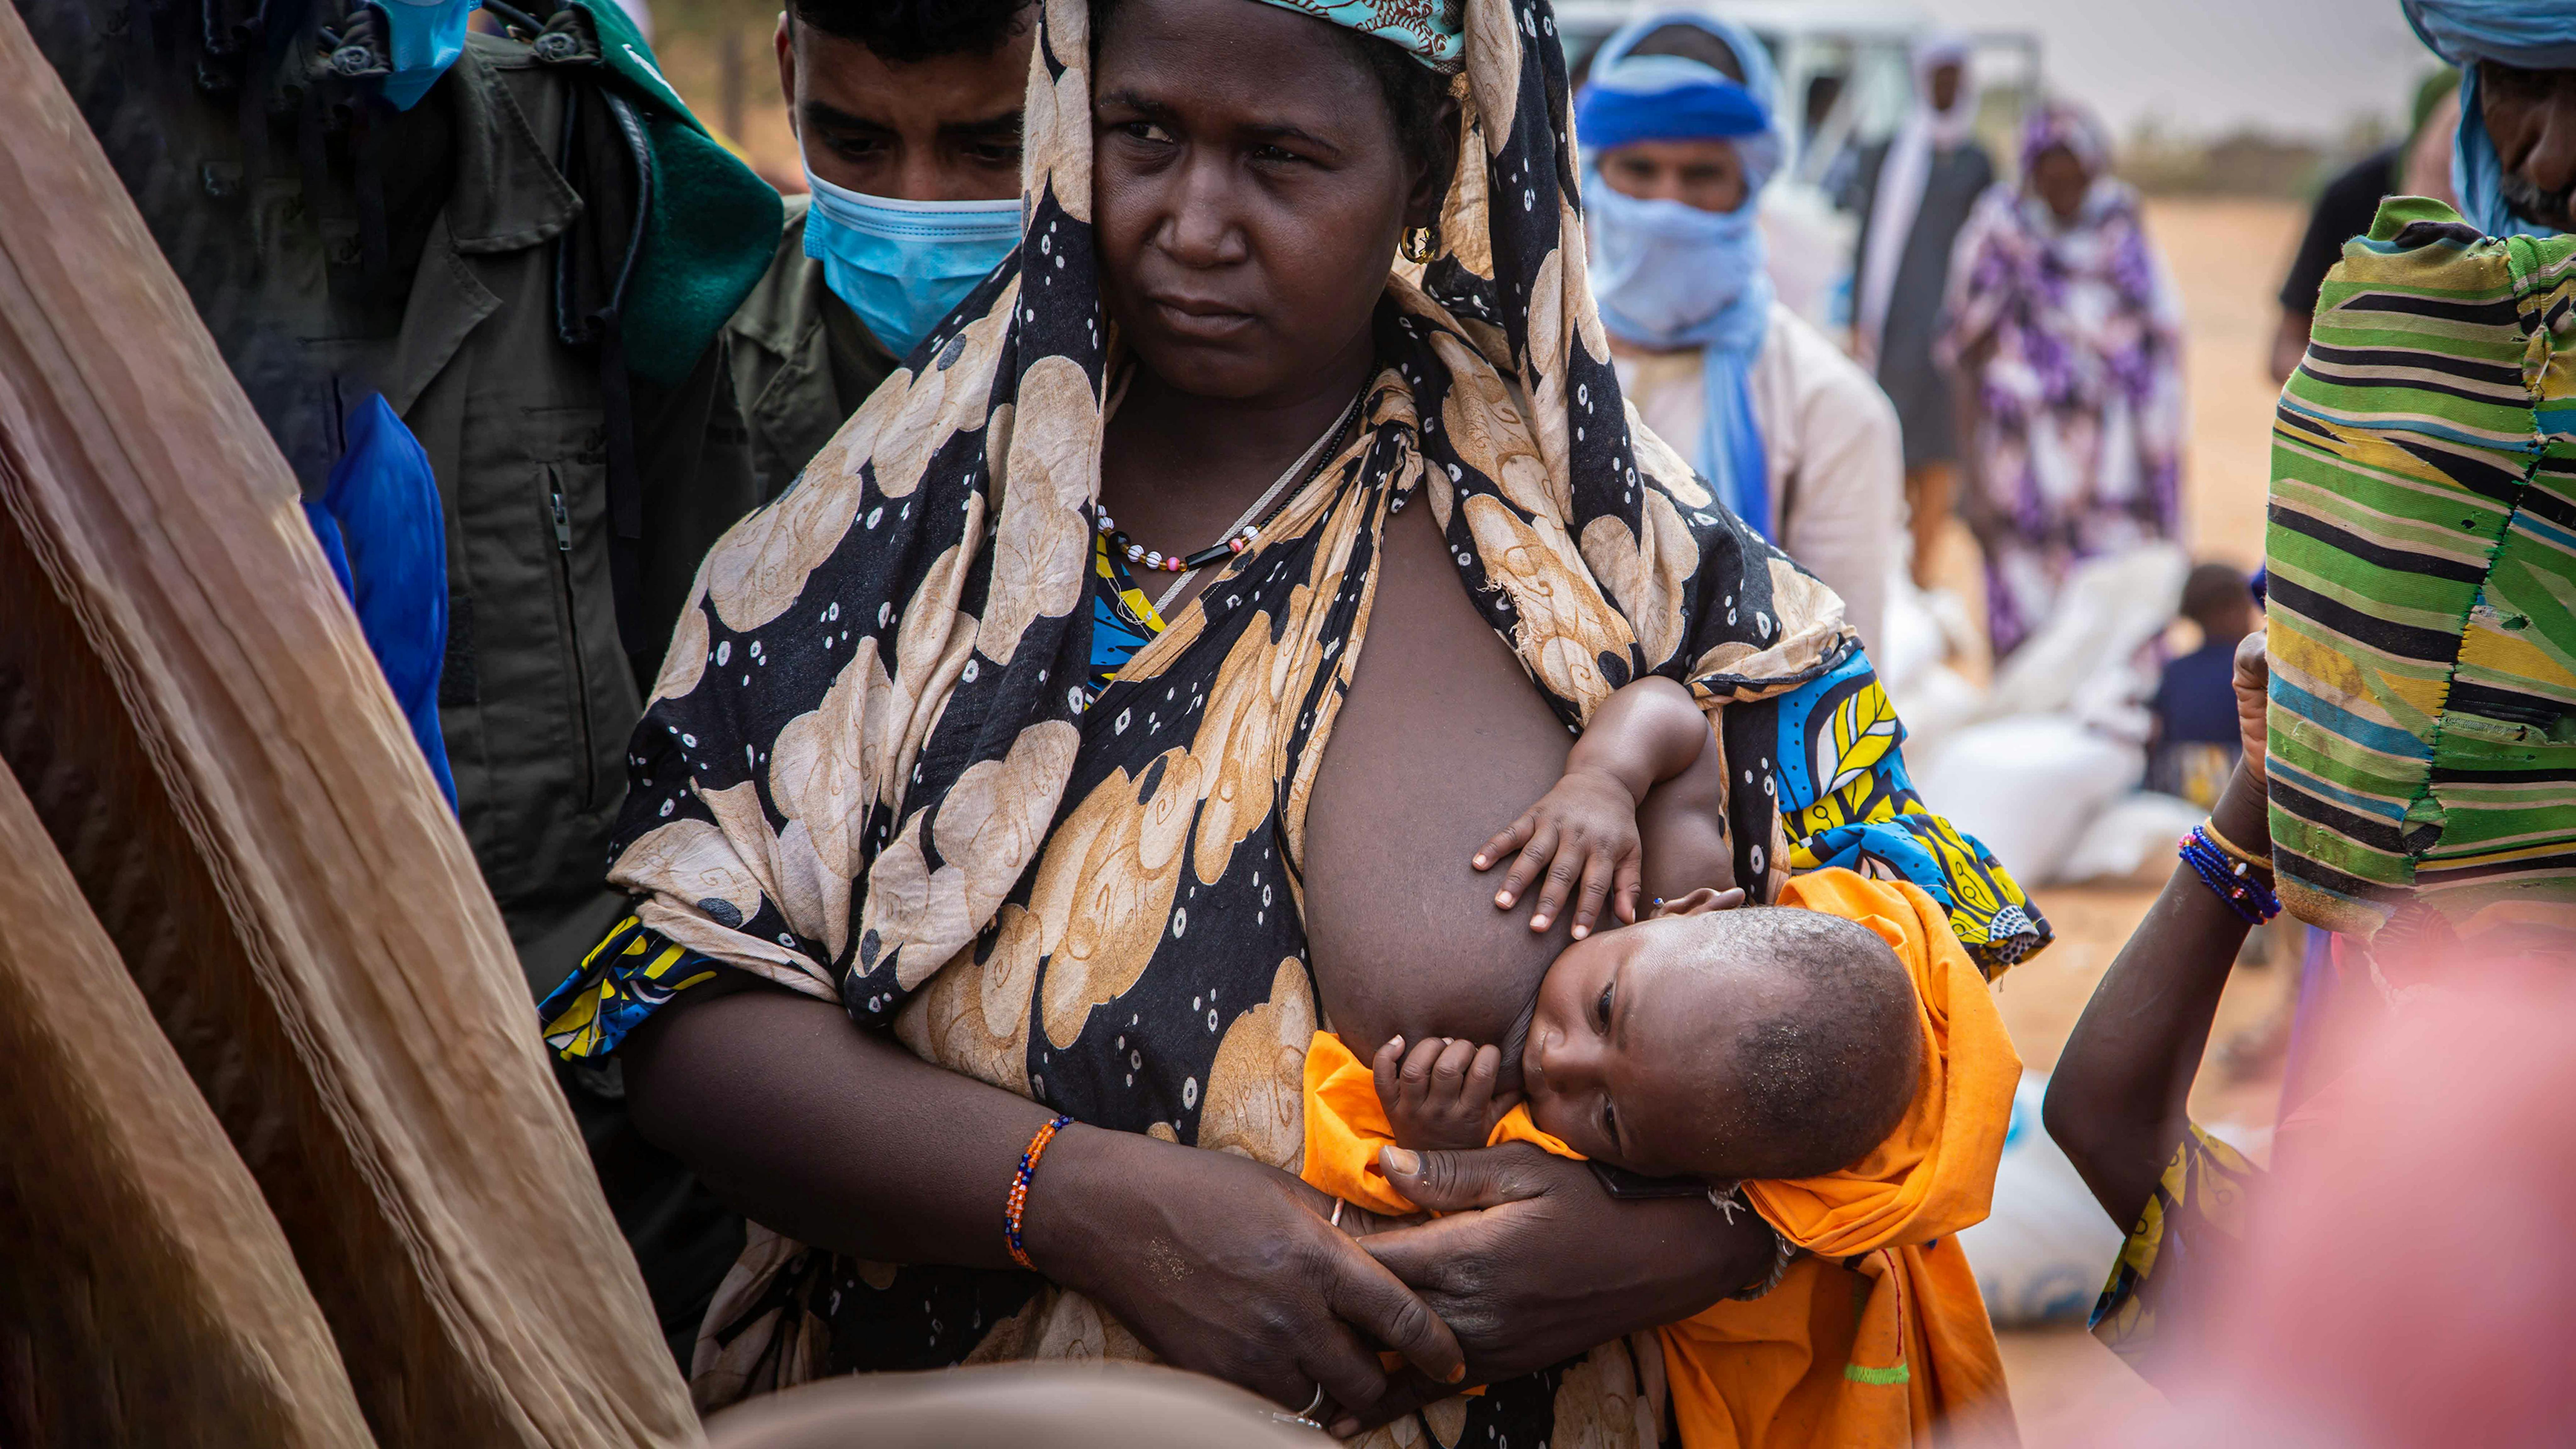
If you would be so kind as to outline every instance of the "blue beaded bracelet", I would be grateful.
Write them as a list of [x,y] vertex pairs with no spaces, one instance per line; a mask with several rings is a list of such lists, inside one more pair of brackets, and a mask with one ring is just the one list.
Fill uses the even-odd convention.
[[2205,828],[2196,826],[2178,842],[2178,855],[2204,883],[2249,924],[2263,924],[2278,915],[2282,908],[2276,893],[2245,862],[2235,859],[2211,839]]

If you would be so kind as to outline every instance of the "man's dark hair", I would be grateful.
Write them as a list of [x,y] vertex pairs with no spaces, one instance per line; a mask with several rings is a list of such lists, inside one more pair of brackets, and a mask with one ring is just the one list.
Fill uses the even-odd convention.
[[[1451,92],[1449,77],[1426,66],[1392,42],[1339,25],[1330,26],[1336,38],[1378,84],[1392,119],[1392,130],[1406,158],[1417,164],[1441,165],[1448,156],[1450,136],[1444,124],[1449,118],[1445,106]],[[1121,5],[1119,0],[1092,0],[1091,33],[1095,60],[1099,47]]]
[[841,39],[856,42],[887,63],[908,64],[945,55],[989,56],[1001,48],[1020,28],[1035,21],[1028,13],[1036,0],[790,0],[794,19]]
[[1744,1160],[1734,1166],[1748,1178],[1783,1179],[1814,1177],[1852,1167],[1878,1146],[1902,1121],[1916,1090],[1924,1046],[1917,996],[1911,975],[1886,942],[1867,926],[1819,911],[1755,907],[1736,914],[1730,926],[1753,937],[1747,945],[1797,984],[1796,999],[1783,1009],[1744,1024],[1733,1043],[1734,1099],[1730,1134]]
[[2222,563],[2211,562],[2198,565],[2188,575],[2181,597],[2179,614],[2207,628],[2219,622],[2232,622],[2243,617],[2243,611],[2250,609],[2252,597],[2247,577],[2232,566]]

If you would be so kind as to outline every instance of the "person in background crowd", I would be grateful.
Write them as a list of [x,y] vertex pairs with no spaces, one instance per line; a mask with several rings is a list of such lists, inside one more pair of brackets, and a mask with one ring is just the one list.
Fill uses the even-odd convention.
[[2327,182],[2312,208],[2309,222],[2278,295],[2282,313],[2272,348],[2269,367],[2275,383],[2285,382],[2306,349],[2322,281],[2328,269],[2341,258],[2344,242],[2367,231],[2384,194],[2418,195],[2452,200],[2449,179],[2451,138],[2457,124],[2457,72],[2443,69],[2419,85],[2406,138],[2361,158]]
[[2576,10],[2554,0],[2402,0],[2406,15],[2428,47],[2459,70],[2459,116],[2454,145],[2452,178],[2459,212],[2487,236],[2553,236],[2576,228],[2569,198],[2576,192]]
[[1577,133],[1584,143],[1583,196],[1590,226],[1592,282],[1621,381],[1650,428],[1669,441],[1743,519],[1836,591],[1865,643],[1878,638],[1889,574],[1898,556],[1902,463],[1896,414],[1884,394],[1824,336],[1775,301],[1755,214],[1760,193],[1783,156],[1771,60],[1759,40],[1731,22],[1677,11],[1641,17],[1612,36],[1598,51],[1577,104]]
[[1931,360],[1954,244],[1976,201],[1996,179],[1992,161],[1973,133],[1979,98],[1971,68],[1972,48],[1964,37],[1937,34],[1917,43],[1913,56],[1916,99],[1894,137],[1862,151],[1851,190],[1861,215],[1855,265],[1855,351],[1894,403],[1902,426],[1905,492],[1911,528],[1911,573],[1924,584],[1933,540],[1954,509],[1957,486],[1955,418],[1949,378]]
[[781,88],[801,151],[809,195],[787,200],[785,225],[769,269],[727,326],[736,401],[751,435],[754,474],[763,500],[777,496],[922,336],[1018,242],[1021,115],[1031,44],[1030,0],[795,0],[780,16],[774,40]]
[[2148,706],[2156,727],[2146,774],[2147,788],[2182,797],[2203,808],[2213,808],[2239,753],[2239,733],[2230,682],[2237,643],[2258,626],[2254,597],[2246,577],[2230,565],[2212,562],[2194,567],[2183,588],[2180,613],[2199,627],[2203,638],[2199,647],[2166,663]]
[[2046,614],[2071,568],[2087,559],[2177,535],[2186,407],[2181,380],[2181,299],[2144,228],[2135,191],[2108,173],[2108,146],[2097,120],[2071,103],[2052,99],[2034,109],[2023,137],[2020,188],[1998,185],[1981,197],[1955,248],[1944,329],[1936,356],[1957,375],[1969,465],[1963,511],[1985,554],[1990,632],[1998,660],[2015,649]]

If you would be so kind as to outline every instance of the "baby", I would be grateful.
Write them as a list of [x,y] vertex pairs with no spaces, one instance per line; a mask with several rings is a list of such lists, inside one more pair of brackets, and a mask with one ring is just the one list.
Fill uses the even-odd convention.
[[1701,1190],[1733,1213],[1738,1194],[1778,1235],[1773,1271],[1746,1294],[1657,1329],[1663,1373],[1684,1449],[1755,1443],[1745,1425],[1772,1425],[1762,1444],[1930,1443],[1934,1424],[2004,1402],[1999,1352],[1956,1233],[1984,1216],[2021,1069],[1981,977],[1950,929],[1946,907],[1918,887],[1825,868],[1789,880],[1776,907],[1744,908],[1726,881],[1722,775],[1707,720],[1682,686],[1654,677],[1615,692],[1575,745],[1560,783],[1473,859],[1480,871],[1514,856],[1495,901],[1506,910],[1542,879],[1531,924],[1541,930],[1572,903],[1574,942],[1552,962],[1505,1046],[1442,1038],[1387,1041],[1366,1064],[1329,1032],[1313,1036],[1305,1063],[1305,1181],[1343,1200],[1389,1214],[1415,1210],[1398,1182],[1417,1166],[1397,1150],[1470,1149],[1518,1141]]
[[[1371,1067],[1397,1145],[1415,1150],[1483,1147],[1504,1116],[1524,1100],[1536,1127],[1585,1157],[1653,1176],[1693,1176],[1722,1187],[1746,1179],[1811,1177],[1853,1166],[1894,1129],[1915,1094],[1924,1045],[1914,981],[1892,947],[1867,925],[1807,908],[1735,908],[1743,893],[1696,884],[1729,875],[1712,731],[1685,688],[1653,676],[1614,692],[1573,748],[1562,780],[1473,859],[1480,871],[1513,856],[1495,903],[1508,910],[1535,881],[1543,881],[1530,924],[1542,930],[1574,899],[1573,944],[1553,962],[1537,990],[1517,1052],[1519,1091],[1508,1090],[1503,1048],[1447,1038],[1386,1041]],[[1649,876],[1673,899],[1654,899],[1641,923],[1637,900]],[[1594,931],[1605,905],[1626,927]]]

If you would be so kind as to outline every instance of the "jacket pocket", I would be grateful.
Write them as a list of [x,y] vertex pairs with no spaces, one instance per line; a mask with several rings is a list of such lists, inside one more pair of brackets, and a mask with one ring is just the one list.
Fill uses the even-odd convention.
[[579,766],[572,777],[580,810],[595,809],[599,796],[593,699],[582,622],[583,609],[573,575],[573,534],[570,507],[561,470],[555,463],[544,464],[547,516],[552,530],[554,577],[563,613],[565,669],[571,690],[570,707]]

